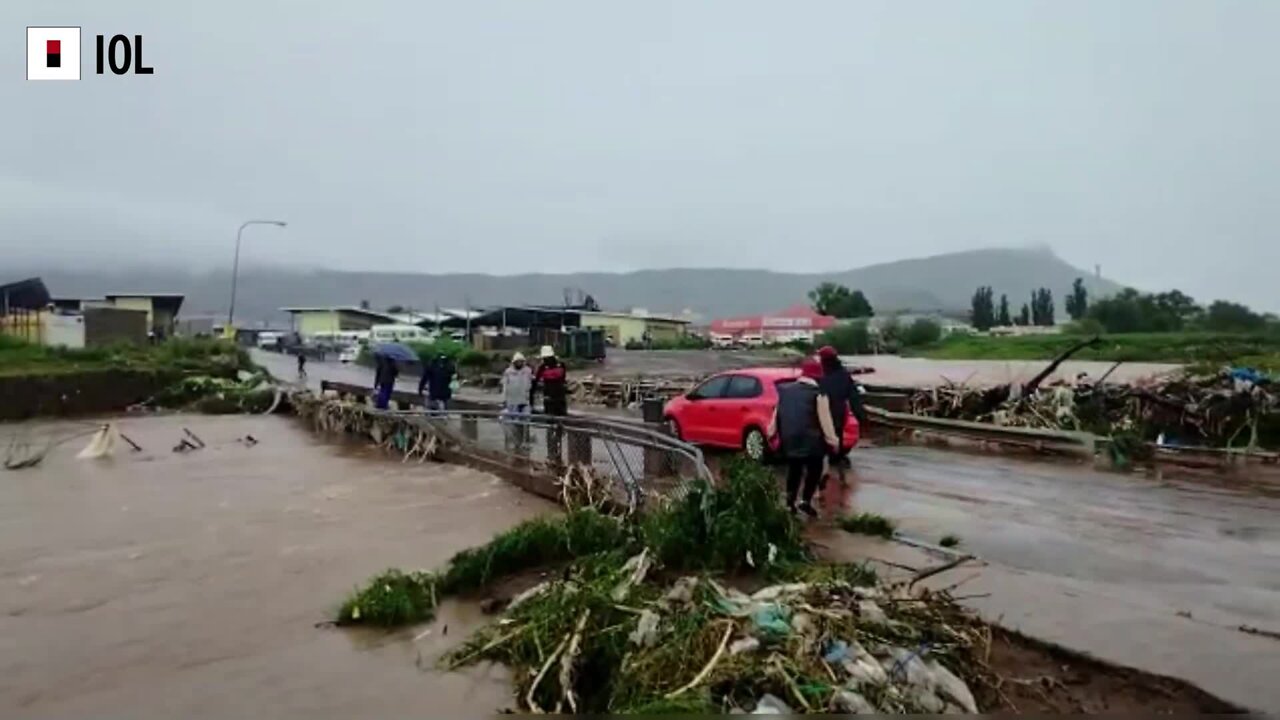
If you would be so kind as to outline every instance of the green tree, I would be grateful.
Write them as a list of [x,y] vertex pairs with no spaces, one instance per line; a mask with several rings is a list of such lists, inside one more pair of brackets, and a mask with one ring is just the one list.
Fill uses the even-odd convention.
[[1204,315],[1203,325],[1206,329],[1225,332],[1252,331],[1260,330],[1266,327],[1267,321],[1263,315],[1254,312],[1245,305],[1226,301],[1218,300],[1209,305]]
[[872,317],[875,312],[862,290],[851,290],[845,286],[830,282],[823,282],[807,294],[815,311],[821,314],[843,319]]
[[1031,324],[1039,326],[1052,326],[1054,322],[1054,306],[1051,292],[1046,288],[1040,288],[1033,291],[1030,308],[1031,318]]
[[1073,283],[1071,293],[1065,300],[1065,310],[1072,320],[1079,320],[1083,318],[1087,312],[1088,308],[1088,296],[1082,278],[1076,278]]
[[919,347],[934,343],[942,338],[942,326],[936,321],[926,318],[919,318],[914,321],[901,332],[900,345],[904,347]]
[[1020,326],[1029,326],[1031,323],[1031,319],[1030,308],[1025,302],[1021,308],[1016,324]]
[[1012,325],[1013,323],[1010,313],[1010,309],[1007,296],[1006,294],[1002,294],[1000,300],[999,309],[996,321],[997,326],[1007,327]]
[[977,330],[984,331],[989,330],[995,323],[996,319],[993,298],[993,289],[989,286],[981,286],[975,292],[971,301],[970,321]]
[[365,310],[370,310],[370,303],[367,299],[362,299],[359,303],[360,309]]
[[1126,288],[1116,295],[1095,301],[1088,309],[1087,316],[1098,321],[1109,333],[1150,332],[1175,332],[1202,321],[1204,311],[1195,303],[1194,299],[1177,290],[1168,291],[1157,294],[1143,294],[1132,288]]
[[842,323],[821,334],[816,342],[817,345],[830,345],[842,354],[866,354],[871,352],[873,348],[867,321],[863,319],[847,323]]
[[404,313],[405,309],[402,305],[395,304],[387,307],[386,312],[388,313],[397,314]]

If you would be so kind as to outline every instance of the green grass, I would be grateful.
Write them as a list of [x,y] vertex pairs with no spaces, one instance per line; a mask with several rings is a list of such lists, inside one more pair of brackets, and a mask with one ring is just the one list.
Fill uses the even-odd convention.
[[169,371],[179,374],[205,374],[232,377],[236,371],[252,367],[246,352],[231,343],[209,339],[172,339],[153,345],[118,344],[104,347],[73,349],[30,344],[12,337],[0,335],[0,375],[48,375],[113,369]]
[[429,573],[417,572],[407,574],[395,569],[390,569],[368,581],[365,587],[357,589],[343,603],[338,614],[338,622],[348,624],[356,623],[390,627],[433,619],[437,600],[435,586],[438,580]]
[[[1143,333],[1104,335],[1098,348],[1087,348],[1074,355],[1073,359],[1084,360],[1181,363],[1186,364],[1202,363],[1244,365],[1275,371],[1280,370],[1280,335],[1272,333],[1239,334],[1196,332]],[[999,337],[956,334],[933,345],[917,349],[913,354],[929,358],[947,359],[1048,360],[1083,339],[1077,335],[1039,335]]]
[[891,520],[879,514],[864,512],[857,515],[845,516],[838,521],[840,527],[847,532],[887,538],[891,538],[896,530],[896,524]]
[[526,521],[498,535],[486,545],[461,551],[452,558],[440,579],[440,591],[446,594],[460,594],[479,590],[495,580],[523,570],[542,567],[614,549],[625,548],[629,543],[628,533],[622,522],[588,507],[559,516]]

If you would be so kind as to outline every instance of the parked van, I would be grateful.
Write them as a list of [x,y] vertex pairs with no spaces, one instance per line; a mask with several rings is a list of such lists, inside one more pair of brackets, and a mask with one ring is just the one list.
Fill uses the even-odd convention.
[[413,325],[392,324],[372,325],[369,337],[371,343],[398,342],[426,342],[430,339],[428,333],[420,327]]
[[260,332],[257,336],[256,343],[258,348],[265,349],[275,349],[281,344],[284,338],[284,333],[276,332]]

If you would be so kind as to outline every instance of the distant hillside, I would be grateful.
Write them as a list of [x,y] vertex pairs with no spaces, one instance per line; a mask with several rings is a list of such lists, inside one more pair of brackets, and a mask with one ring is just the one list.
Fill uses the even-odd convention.
[[[237,297],[238,318],[277,320],[282,306],[352,304],[367,299],[375,309],[397,304],[418,309],[506,304],[561,304],[565,288],[582,289],[608,308],[643,307],[656,312],[679,312],[687,308],[706,317],[774,311],[805,299],[807,291],[826,279],[865,291],[877,311],[901,310],[966,312],[975,287],[990,284],[997,294],[1008,293],[1015,312],[1037,286],[1052,289],[1059,314],[1063,314],[1062,299],[1075,277],[1084,277],[1092,295],[1115,292],[1119,286],[1109,281],[1095,282],[1090,274],[1073,267],[1046,250],[987,249],[893,262],[827,274],[788,274],[760,270],[704,269],[646,270],[622,274],[600,273],[538,274],[510,276],[289,270],[285,269],[241,269]],[[143,269],[103,274],[75,273],[36,268],[31,273],[42,275],[54,296],[90,296],[122,291],[179,292],[187,294],[184,315],[226,313],[230,282],[229,271],[193,274],[182,271]]]

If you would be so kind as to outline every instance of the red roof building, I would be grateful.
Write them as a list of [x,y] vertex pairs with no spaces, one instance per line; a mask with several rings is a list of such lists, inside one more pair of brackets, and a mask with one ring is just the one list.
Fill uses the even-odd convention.
[[792,340],[803,340],[812,341],[816,335],[833,327],[837,323],[835,318],[819,314],[807,305],[799,304],[775,313],[713,320],[710,327],[711,339],[721,343],[761,344],[782,343]]

